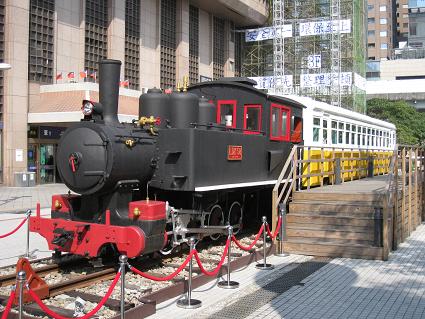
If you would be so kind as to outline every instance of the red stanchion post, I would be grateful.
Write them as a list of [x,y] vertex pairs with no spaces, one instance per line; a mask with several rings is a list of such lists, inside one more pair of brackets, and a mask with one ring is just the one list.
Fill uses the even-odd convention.
[[[192,282],[193,260],[193,258],[191,258],[189,264],[189,268],[188,289],[188,293],[186,298],[185,299],[181,299],[177,301],[177,306],[181,308],[188,309],[193,309],[201,307],[202,303],[200,300],[194,299],[191,298]],[[191,256],[192,254],[195,250],[195,245],[196,239],[193,237],[191,237],[188,242],[190,246],[190,250]]]
[[263,227],[263,263],[255,265],[257,269],[265,270],[269,270],[274,268],[272,264],[268,264],[266,260],[267,255],[266,252],[266,236],[267,230],[266,232],[267,224],[267,220],[266,216],[264,216],[262,217]]
[[286,209],[285,205],[281,204],[279,204],[279,211],[281,223],[280,222],[279,235],[279,239],[278,250],[276,254],[274,255],[281,257],[285,257],[289,255],[284,252],[283,243],[285,236],[286,215]]
[[233,227],[229,225],[228,228],[228,239],[229,243],[227,261],[227,280],[225,281],[221,281],[218,283],[218,287],[226,289],[234,289],[239,287],[239,283],[235,281],[231,281],[230,279],[231,267],[231,246],[233,231]]

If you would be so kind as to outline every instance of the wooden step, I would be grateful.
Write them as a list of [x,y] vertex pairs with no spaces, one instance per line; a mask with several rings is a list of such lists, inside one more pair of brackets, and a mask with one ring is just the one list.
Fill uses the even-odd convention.
[[321,230],[326,231],[330,229],[334,231],[352,232],[359,233],[373,233],[374,229],[374,225],[364,226],[343,225],[339,225],[317,224],[311,224],[291,222],[292,223],[287,223],[287,229],[300,229]]
[[328,192],[302,191],[298,191],[294,193],[293,192],[292,197],[293,201],[303,200],[324,201],[351,201],[379,203],[385,198],[384,194],[378,193],[354,193],[352,192],[348,193]]
[[374,226],[374,219],[370,218],[350,217],[345,217],[323,216],[317,216],[307,215],[301,214],[291,213],[286,216],[287,223],[302,223],[313,224],[336,225],[341,225],[364,226]]
[[373,244],[374,238],[373,233],[369,232],[363,232],[341,231],[337,231],[331,228],[325,230],[321,230],[293,228],[289,228],[285,231],[288,238],[292,237],[296,237],[301,238],[301,237],[310,238],[327,239],[338,240],[354,240],[359,242],[357,243],[368,244]]
[[302,214],[309,215],[324,215],[333,216],[350,217],[352,216],[368,218],[372,218],[374,214],[375,208],[370,206],[358,206],[335,203],[330,203],[322,204],[321,202],[316,204],[315,203],[299,202],[292,202],[289,206],[290,213]]
[[298,237],[294,236],[296,237],[287,237],[286,240],[290,242],[307,242],[317,244],[315,243],[325,244],[329,243],[330,244],[340,245],[350,247],[370,247],[374,246],[374,242],[370,240],[345,239],[328,238],[310,237]]
[[343,245],[336,243],[329,242],[325,243],[311,242],[307,240],[289,240],[283,242],[283,247],[285,252],[289,253],[307,255],[315,256],[336,257],[353,258],[370,259],[383,260],[383,249],[379,247],[363,246],[357,246]]

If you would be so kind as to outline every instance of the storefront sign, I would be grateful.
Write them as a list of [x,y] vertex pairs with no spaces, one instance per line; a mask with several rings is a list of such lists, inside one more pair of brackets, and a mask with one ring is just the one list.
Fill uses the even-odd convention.
[[40,126],[39,129],[39,138],[42,139],[59,139],[62,135],[66,128],[62,127],[42,126]]

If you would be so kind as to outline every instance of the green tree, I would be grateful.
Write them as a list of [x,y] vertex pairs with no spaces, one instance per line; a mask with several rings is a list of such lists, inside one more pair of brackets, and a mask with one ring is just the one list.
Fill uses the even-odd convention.
[[410,145],[417,144],[425,144],[425,114],[419,112],[411,105],[404,101],[392,101],[384,99],[372,99],[367,102],[367,115],[376,118],[393,123],[396,127],[397,131],[397,143]]

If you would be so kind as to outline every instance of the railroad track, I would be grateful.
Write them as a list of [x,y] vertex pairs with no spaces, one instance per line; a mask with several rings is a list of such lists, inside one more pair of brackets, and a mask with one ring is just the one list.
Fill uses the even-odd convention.
[[[85,311],[89,311],[97,305],[105,294],[117,272],[118,267],[105,267],[100,269],[85,267],[77,273],[68,269],[64,272],[59,264],[52,264],[36,268],[36,273],[49,284],[50,297],[44,300],[45,304],[54,311],[63,316],[73,317],[74,311],[70,309],[78,296],[86,302]],[[126,295],[125,299],[126,319],[143,318],[155,313],[156,304],[185,293],[185,281],[188,276],[188,266],[180,274],[170,281],[160,282],[151,281],[129,271],[126,274]],[[186,257],[184,251],[178,254],[154,260],[143,259],[131,261],[131,265],[154,276],[162,277],[175,271]],[[221,241],[213,245],[201,242],[198,248],[199,256],[205,268],[210,269],[215,268],[222,255],[225,242]],[[263,241],[259,240],[253,251],[247,252],[241,250],[236,247],[232,247],[232,269],[241,268],[254,261],[262,259],[261,250]],[[118,284],[105,305],[98,313],[103,318],[119,318],[120,304],[120,289]],[[8,293],[4,293],[15,283],[15,273],[0,276],[0,303],[5,305],[8,298]],[[198,267],[193,266],[193,289],[217,278],[203,275]],[[24,310],[27,314],[26,318],[45,315],[35,303],[31,303],[24,306]],[[254,239],[252,235],[239,235],[239,239],[242,243],[249,244]],[[217,276],[225,274],[227,270],[225,264]],[[9,318],[17,318],[17,313],[10,312]],[[268,252],[272,252],[273,248],[269,245]]]

